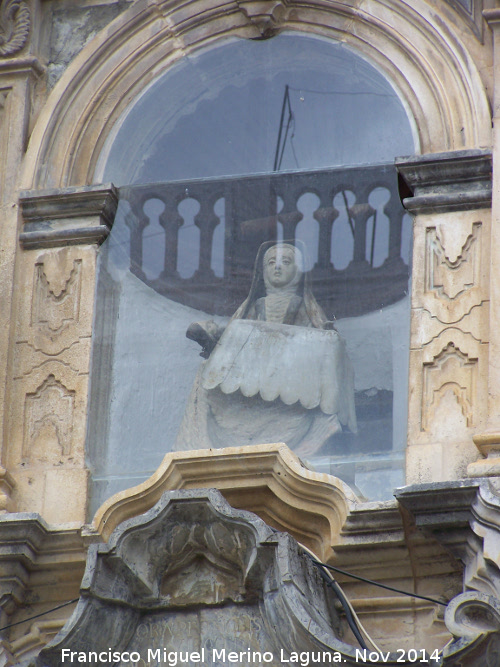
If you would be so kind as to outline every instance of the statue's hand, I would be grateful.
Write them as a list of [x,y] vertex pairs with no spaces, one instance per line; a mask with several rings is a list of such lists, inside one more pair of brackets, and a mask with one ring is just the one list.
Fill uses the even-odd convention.
[[212,351],[215,347],[225,328],[220,326],[211,320],[209,321],[191,323],[186,332],[186,337],[197,342],[202,348],[200,355],[207,360]]
[[331,321],[328,321],[324,322],[323,327],[323,329],[328,330],[332,330],[336,331],[335,320]]

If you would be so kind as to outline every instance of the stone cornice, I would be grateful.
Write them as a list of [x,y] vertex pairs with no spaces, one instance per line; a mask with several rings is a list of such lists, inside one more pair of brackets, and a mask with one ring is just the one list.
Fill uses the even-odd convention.
[[26,249],[52,247],[65,245],[102,243],[108,235],[112,226],[118,203],[118,193],[112,184],[37,191],[25,191],[20,193],[20,205],[24,222],[23,230],[20,235],[21,246]]
[[233,507],[253,511],[275,528],[286,531],[317,553],[322,558],[330,558],[332,546],[337,542],[348,515],[356,507],[357,498],[348,486],[340,480],[327,474],[312,472],[301,465],[299,459],[283,444],[274,444],[168,453],[153,476],[140,485],[117,494],[104,503],[95,515],[92,526],[87,533],[88,540],[100,537],[106,541],[116,526],[124,520],[141,514],[151,508],[166,490],[215,487],[219,489]]
[[470,534],[470,522],[472,518],[472,505],[479,488],[479,480],[463,480],[457,481],[410,485],[396,490],[395,495],[400,504],[413,516],[416,526],[434,537],[456,558],[466,561],[467,541]]
[[[25,595],[32,585],[31,574],[36,572],[38,584],[44,590],[38,601],[42,601],[46,595],[51,603],[58,598],[51,591],[57,584],[60,599],[70,599],[76,593],[83,569],[86,552],[79,525],[67,524],[63,526],[51,527],[36,513],[5,513],[0,515],[0,621],[4,615],[12,617],[18,607],[25,603]],[[64,570],[64,576],[56,585],[57,573]]]
[[483,10],[482,14],[484,18],[488,24],[491,28],[497,28],[500,24],[500,8],[492,8]]
[[34,56],[24,56],[26,57],[11,58],[4,60],[0,59],[0,81],[2,80],[2,76],[7,75],[15,74],[19,75],[34,74],[37,76],[41,76],[45,71],[45,69],[38,59]]
[[402,202],[406,209],[415,214],[441,213],[451,211],[471,210],[491,207],[491,184],[492,162],[491,152],[474,149],[417,156],[397,158],[395,163],[401,179],[411,195],[407,196],[401,187]]

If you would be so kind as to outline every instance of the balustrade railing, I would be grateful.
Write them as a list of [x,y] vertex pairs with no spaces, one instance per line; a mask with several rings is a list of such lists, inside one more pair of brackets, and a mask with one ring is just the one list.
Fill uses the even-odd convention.
[[[247,295],[251,280],[254,259],[261,242],[276,239],[294,239],[305,234],[309,253],[315,259],[310,271],[314,293],[329,317],[356,316],[394,303],[406,294],[408,287],[407,251],[402,246],[410,237],[403,235],[404,212],[398,193],[396,172],[392,165],[373,165],[360,167],[283,173],[129,186],[120,188],[120,199],[130,207],[126,220],[130,233],[130,267],[133,273],[158,292],[174,300],[212,314],[230,315]],[[193,245],[195,271],[188,277],[182,277],[179,249],[179,234],[188,223],[179,210],[180,203],[187,199],[196,201],[199,209],[192,219],[198,231],[199,243]],[[154,200],[161,202],[157,223],[161,232],[154,242],[164,247],[163,261],[157,276],[151,278],[147,270],[148,258],[144,251],[148,228],[152,223],[152,215],[145,212]],[[305,214],[300,199],[308,192],[316,196],[317,204]],[[218,272],[214,271],[214,258],[216,254],[224,257]],[[224,226],[224,234],[215,233],[220,224]],[[343,257],[342,268],[333,258]]]

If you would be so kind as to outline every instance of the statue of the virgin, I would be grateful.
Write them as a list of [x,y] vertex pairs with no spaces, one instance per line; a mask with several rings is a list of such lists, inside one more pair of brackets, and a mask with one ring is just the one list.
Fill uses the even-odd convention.
[[257,255],[250,293],[224,328],[212,322],[193,323],[186,334],[203,346],[202,356],[207,359],[199,369],[174,448],[178,450],[225,447],[280,442],[284,442],[300,456],[306,458],[318,454],[330,438],[346,426],[352,431],[356,430],[353,371],[343,341],[313,296],[304,266],[303,252],[294,243],[263,243]]

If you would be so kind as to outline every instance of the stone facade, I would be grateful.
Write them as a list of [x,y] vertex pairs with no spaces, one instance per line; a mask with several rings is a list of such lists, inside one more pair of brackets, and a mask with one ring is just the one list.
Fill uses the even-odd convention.
[[[0,322],[0,477],[0,651],[0,664],[58,664],[53,652],[79,627],[101,584],[126,590],[105,602],[127,599],[136,613],[144,599],[142,586],[120,576],[119,569],[148,568],[154,556],[145,549],[135,555],[126,534],[157,520],[173,498],[182,505],[184,528],[194,519],[181,501],[197,498],[218,515],[238,574],[250,547],[237,543],[238,530],[251,536],[263,574],[253,589],[259,597],[266,580],[284,562],[262,555],[275,539],[297,554],[294,541],[274,534],[284,530],[326,562],[362,576],[442,602],[402,597],[342,575],[338,579],[370,634],[384,651],[441,650],[453,636],[457,640],[438,655],[443,665],[497,665],[500,592],[498,537],[500,499],[499,292],[498,254],[500,205],[498,116],[500,103],[500,11],[493,0],[386,0],[330,2],[196,0],[190,3],[150,1],[0,0]],[[412,120],[420,155],[397,159],[402,201],[414,217],[414,230],[406,485],[391,502],[362,502],[348,485],[333,476],[308,470],[283,444],[170,453],[148,482],[110,498],[88,523],[88,468],[85,455],[96,289],[96,264],[100,246],[113,226],[118,197],[114,185],[100,183],[100,158],[123,113],[151,82],[175,63],[224,37],[265,40],[287,29],[341,41],[367,59],[394,83]],[[298,633],[291,648],[325,645],[352,663],[353,639],[342,611],[335,609],[333,627]],[[311,594],[326,606],[324,585],[301,564],[286,575],[302,577]],[[99,564],[111,559],[120,550],[116,574],[92,579]],[[80,591],[82,596],[74,615],[50,647],[36,657],[68,620]],[[217,487],[230,505],[198,490]],[[199,549],[218,555],[213,535]],[[277,611],[276,634],[287,632],[284,619]],[[214,570],[226,572],[227,566],[215,557]],[[225,574],[220,589],[237,584]],[[178,604],[213,603],[196,597]],[[166,544],[174,561],[183,552]],[[167,577],[159,587],[171,594]],[[87,576],[80,585],[88,553]],[[239,512],[248,509],[261,519]]]

